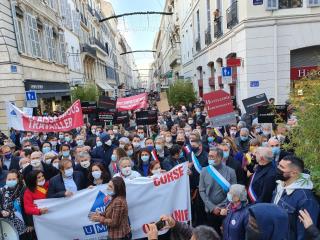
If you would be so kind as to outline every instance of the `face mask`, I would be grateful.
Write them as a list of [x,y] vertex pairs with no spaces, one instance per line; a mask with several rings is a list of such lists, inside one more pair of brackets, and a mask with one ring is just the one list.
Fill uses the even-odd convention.
[[216,160],[212,159],[209,159],[208,162],[209,165],[213,166],[217,166],[218,164],[217,165]]
[[52,164],[54,168],[55,167],[57,169],[59,169],[59,163],[57,162]]
[[125,145],[124,144],[120,144],[119,147],[123,149]]
[[141,160],[145,163],[147,163],[149,160],[149,156],[141,156]]
[[83,146],[84,145],[84,141],[82,140],[78,140],[77,142],[77,146]]
[[194,121],[192,120],[188,120],[188,124],[191,125],[192,125]]
[[130,133],[126,131],[124,134],[124,136],[128,137],[130,134]]
[[184,142],[182,141],[177,141],[176,143],[181,146],[185,145],[184,144]]
[[229,151],[223,151],[223,158],[228,158],[229,156]]
[[248,136],[240,136],[241,141],[245,142],[246,141],[248,140]]
[[116,137],[114,135],[110,135],[110,139],[112,139],[112,140]]
[[27,147],[22,148],[25,150],[31,150],[33,148],[31,146],[27,146]]
[[48,166],[49,165],[51,164],[51,160],[53,159],[46,159],[45,162]]
[[196,112],[196,115],[199,116],[200,116],[201,112]]
[[261,128],[256,128],[255,130],[257,134],[261,133]]
[[182,117],[182,113],[178,113],[178,117]]
[[63,134],[59,134],[59,138],[61,141],[64,137],[64,135]]
[[192,151],[195,153],[199,151],[199,147],[191,147]]
[[17,184],[17,180],[7,180],[6,183],[7,187],[10,188],[14,188]]
[[154,147],[150,145],[146,147],[148,151],[149,149],[150,153],[154,148]]
[[113,130],[114,134],[117,134],[119,132],[117,131],[119,130],[115,129]]
[[131,143],[133,144],[134,148],[139,148],[140,147],[140,143],[135,142]]
[[182,150],[179,155],[180,160],[182,158],[184,158],[184,154]]
[[80,162],[81,167],[86,168],[88,168],[90,165],[90,161],[82,161],[84,162]]
[[97,148],[98,147],[102,146],[102,142],[101,141],[97,141],[96,144]]
[[64,170],[64,173],[66,177],[71,177],[73,174],[73,168],[68,169]]
[[107,188],[106,193],[107,195],[112,196],[114,195],[114,192],[112,190],[108,189]]
[[131,167],[124,167],[126,168],[122,168],[121,171],[122,174],[127,177],[127,176],[131,175],[132,171]]
[[31,160],[31,165],[34,167],[38,167],[42,164],[41,163],[40,159],[36,159],[38,160]]
[[144,139],[144,134],[138,134],[138,135],[140,139]]
[[277,169],[276,174],[276,178],[277,180],[286,181],[290,179],[290,176],[284,176],[284,172],[278,168]]
[[262,142],[261,146],[264,147],[268,147],[268,142]]
[[161,173],[161,169],[155,169],[157,170],[153,170],[151,171],[153,175],[160,175]]
[[45,154],[51,151],[51,148],[49,147],[43,147],[42,152]]
[[12,155],[11,151],[10,153],[8,153],[4,155],[6,159],[10,159]]
[[104,143],[108,146],[111,146],[112,145],[112,141],[110,140],[109,140]]
[[45,180],[43,180],[37,183],[38,186],[43,186],[45,184]]
[[96,134],[96,130],[92,129],[94,130],[91,130],[92,135],[93,134]]
[[133,150],[128,150],[127,153],[127,154],[130,158],[133,154]]
[[31,164],[29,163],[24,163],[26,164],[22,164],[22,169],[24,169]]
[[271,134],[271,131],[268,131],[264,130],[263,133],[263,135],[267,136]]
[[166,137],[166,142],[169,143],[172,141],[172,137]]
[[162,149],[162,145],[157,145],[155,146],[157,151],[161,151]]
[[272,152],[274,156],[275,156],[280,154],[280,147],[272,147]]
[[231,201],[232,203],[233,197],[229,192],[227,195],[227,199],[230,203]]
[[62,156],[66,158],[69,157],[70,153],[70,151],[62,151]]
[[92,174],[93,178],[97,180],[98,179],[100,179],[102,172],[100,171],[93,171]]
[[43,140],[45,140],[47,139],[47,135],[43,135],[42,139],[43,137]]
[[111,159],[113,162],[117,161],[117,156],[114,154],[112,154]]
[[212,143],[214,141],[214,137],[208,137],[208,139],[207,139],[209,143]]
[[95,133],[96,136],[100,136],[100,132],[99,131]]
[[71,139],[68,135],[66,138],[65,136],[65,141],[68,142],[70,142]]
[[237,131],[230,130],[230,135],[235,136],[237,132]]
[[54,147],[56,147],[57,143],[56,141],[50,141],[51,145]]

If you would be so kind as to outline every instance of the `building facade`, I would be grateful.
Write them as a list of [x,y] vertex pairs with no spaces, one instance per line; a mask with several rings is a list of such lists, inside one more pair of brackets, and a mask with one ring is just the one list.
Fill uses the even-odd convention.
[[[277,104],[282,104],[288,99],[290,92],[295,86],[295,82],[307,72],[320,66],[319,40],[320,34],[317,30],[320,26],[320,2],[312,0],[262,0],[247,1],[225,0],[174,0],[168,1],[165,11],[172,11],[171,7],[175,7],[179,19],[181,62],[180,78],[190,79],[199,95],[215,90],[222,89],[231,94],[237,104],[243,109],[241,100],[265,92],[268,98],[274,97]],[[232,67],[232,76],[228,79],[222,77],[222,67]],[[156,55],[155,62],[162,58]]]

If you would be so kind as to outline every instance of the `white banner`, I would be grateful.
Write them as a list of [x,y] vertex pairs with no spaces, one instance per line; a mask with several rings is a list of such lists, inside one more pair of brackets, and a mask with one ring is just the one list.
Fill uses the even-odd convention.
[[[143,231],[143,225],[149,223],[158,221],[161,215],[171,215],[178,221],[187,221],[191,220],[191,207],[189,185],[189,178],[187,174],[187,162],[177,166],[169,172],[165,173],[158,177],[150,178],[141,177],[130,181],[126,181],[127,199],[129,210],[129,216],[133,237],[135,239],[146,237]],[[110,201],[109,197],[105,195],[106,185],[102,185],[94,188],[80,191],[70,198],[48,199],[36,201],[39,208],[48,207],[49,213],[39,216],[34,216],[34,222],[37,235],[39,240],[75,240],[92,240],[105,239],[107,235],[107,231],[106,227],[98,223],[91,222],[88,217],[89,213],[97,210],[104,211],[106,203]]]

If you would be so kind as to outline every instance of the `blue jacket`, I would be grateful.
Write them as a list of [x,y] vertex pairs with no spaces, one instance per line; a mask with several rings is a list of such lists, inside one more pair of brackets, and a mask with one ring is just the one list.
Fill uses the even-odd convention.
[[230,210],[223,222],[223,239],[226,240],[234,240],[245,239],[246,225],[247,227],[249,217],[248,213],[248,209],[246,204],[240,204],[238,208],[234,210]]
[[113,150],[117,147],[114,145],[110,145],[112,146],[100,146],[95,148],[91,151],[91,155],[92,159],[94,162],[99,161],[97,162],[102,162],[106,169],[107,169],[111,161],[111,156],[113,152]]
[[[59,174],[54,177],[50,179],[49,184],[48,194],[48,198],[58,198],[65,197],[65,193],[66,191],[62,176],[63,175]],[[74,171],[73,175],[73,179],[77,187],[77,189],[78,191],[83,189],[86,187],[83,174],[80,172]]]
[[256,203],[260,203],[264,202],[266,203],[270,203],[272,199],[272,194],[276,186],[276,171],[275,167],[272,162],[268,164],[263,166],[259,165],[254,176],[254,178],[252,184],[253,191],[254,191],[257,197],[257,199]]
[[162,168],[167,171],[169,171],[173,168],[181,163],[185,162],[187,160],[183,157],[184,158],[174,159],[173,160],[172,156],[168,156],[162,163]]
[[[306,209],[310,215],[314,223],[317,223],[318,218],[319,214],[319,205],[312,191],[313,185],[308,174],[302,174],[307,177],[300,181],[298,180],[292,184],[287,187],[284,191],[280,191],[281,187],[280,184],[282,184],[280,180],[276,191],[274,191],[274,201],[277,205],[285,210],[288,214],[289,218],[290,236],[289,240],[301,240],[306,239],[305,235],[306,231],[303,225],[299,219],[299,210]],[[278,195],[282,192],[281,197]]]
[[275,204],[267,203],[258,203],[250,206],[248,210],[250,215],[255,219],[258,226],[260,232],[260,236],[259,240],[288,240],[289,230],[289,225],[288,216],[286,212]]

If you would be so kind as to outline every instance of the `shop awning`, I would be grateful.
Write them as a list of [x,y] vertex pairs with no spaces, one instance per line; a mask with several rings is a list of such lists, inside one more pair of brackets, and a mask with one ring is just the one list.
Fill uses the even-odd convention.
[[40,98],[50,98],[58,96],[70,96],[70,88],[69,83],[63,82],[47,82],[35,80],[29,80],[29,79],[24,81],[26,91],[34,91],[37,93],[37,97]]
[[113,91],[114,89],[114,88],[110,86],[107,82],[97,81],[96,83],[99,87],[105,91]]

